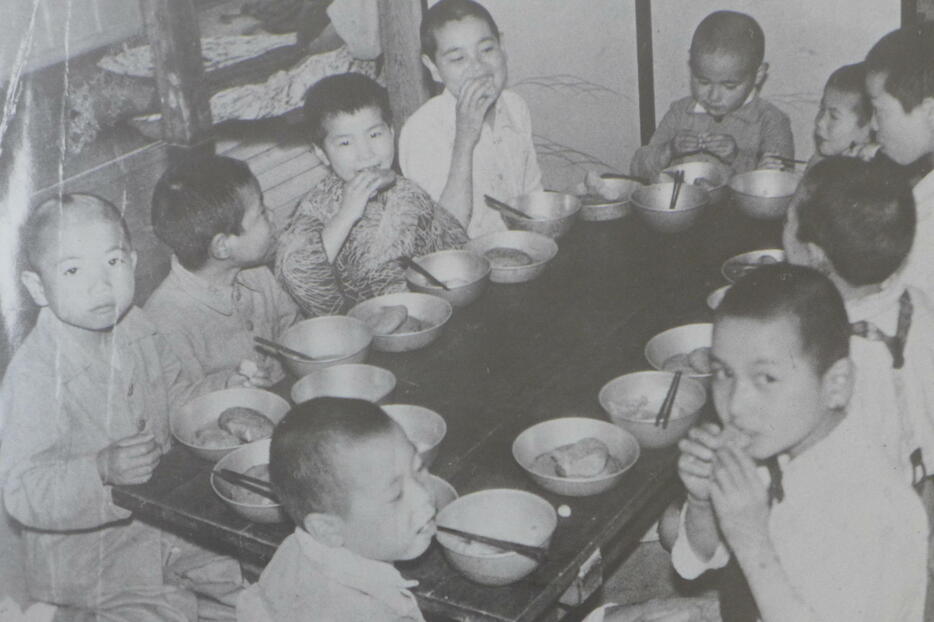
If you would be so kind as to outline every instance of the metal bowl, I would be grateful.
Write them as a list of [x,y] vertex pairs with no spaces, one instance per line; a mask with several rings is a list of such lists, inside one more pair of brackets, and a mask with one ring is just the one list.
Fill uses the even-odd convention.
[[[525,430],[517,436],[512,445],[513,457],[536,483],[549,491],[566,496],[588,496],[602,493],[617,484],[629,468],[638,460],[640,453],[639,444],[635,437],[621,428],[602,420],[582,417],[566,417],[541,422]],[[618,461],[621,469],[608,474],[586,478],[568,478],[542,473],[533,468],[535,459],[544,453],[566,444],[573,443],[588,437],[597,438],[607,445],[610,455]]]
[[294,403],[298,404],[319,397],[358,398],[378,403],[386,399],[395,388],[396,378],[392,372],[377,366],[362,364],[345,364],[326,368],[311,373],[298,380],[292,387],[291,396]]
[[280,338],[280,343],[289,348],[306,354],[318,360],[307,361],[286,355],[282,355],[285,365],[294,376],[299,377],[330,366],[349,363],[361,363],[366,360],[373,336],[368,326],[363,322],[355,318],[343,316],[322,316],[301,321],[289,328]]
[[383,307],[401,305],[406,307],[409,315],[421,321],[428,326],[421,331],[386,334],[374,334],[372,343],[374,350],[386,352],[401,352],[414,350],[427,346],[440,336],[443,326],[450,318],[453,312],[452,305],[446,300],[434,295],[409,292],[400,292],[375,297],[360,303],[350,309],[347,315],[365,322]]
[[741,211],[752,218],[769,220],[783,218],[789,203],[802,176],[788,171],[769,169],[759,169],[735,175],[729,183],[737,205]]
[[709,309],[715,312],[717,308],[722,301],[726,293],[732,285],[724,285],[712,291],[706,298],[706,303]]
[[[676,327],[666,330],[652,337],[646,344],[644,353],[648,363],[657,370],[665,371],[663,367],[665,362],[673,356],[684,353],[688,353],[698,348],[711,346],[713,325],[709,323],[696,323]],[[685,374],[691,378],[708,385],[712,373]]]
[[443,298],[456,307],[466,306],[475,300],[486,288],[491,270],[490,263],[485,258],[467,250],[444,250],[419,257],[415,259],[424,269],[443,282],[457,279],[465,283],[458,286],[449,286],[449,290],[430,284],[426,278],[409,267],[404,274],[410,289],[418,292],[430,294]]
[[721,267],[721,273],[730,283],[734,283],[745,274],[749,271],[761,265],[785,262],[786,258],[784,251],[780,249],[761,249],[739,254],[725,261]]
[[[601,406],[607,413],[613,423],[630,432],[643,448],[657,448],[671,446],[681,439],[696,422],[707,399],[707,393],[703,384],[690,378],[683,377],[680,382],[668,428],[654,426],[654,421],[671,384],[674,374],[660,371],[642,371],[623,375],[608,382],[600,391],[598,397]],[[643,402],[645,397],[644,405],[637,414],[632,406]]]
[[659,181],[669,182],[674,180],[671,174],[682,170],[685,176],[684,181],[689,184],[698,186],[706,190],[710,195],[711,202],[717,204],[721,203],[727,198],[729,191],[728,185],[733,173],[730,167],[716,162],[692,161],[670,166],[661,172]]
[[[452,502],[437,514],[437,524],[477,534],[534,546],[548,547],[557,525],[557,515],[550,503],[537,495],[517,489],[489,489],[466,495]],[[484,545],[466,542],[458,537],[439,531],[436,537],[448,562],[468,579],[484,585],[506,585],[520,580],[536,569],[540,562],[518,553],[493,551]]]
[[508,248],[520,250],[532,258],[532,264],[520,266],[498,266],[496,262],[488,259],[491,265],[491,281],[499,283],[515,283],[529,281],[539,276],[544,270],[547,263],[557,254],[558,246],[553,239],[541,234],[529,231],[511,230],[496,232],[473,239],[466,244],[465,249],[485,257],[487,252],[496,248]]
[[223,457],[216,465],[211,474],[210,479],[212,488],[225,504],[238,514],[250,521],[261,523],[275,523],[287,520],[281,503],[248,503],[234,499],[232,491],[238,487],[217,476],[216,471],[226,469],[240,473],[244,473],[252,467],[269,463],[269,457],[270,439],[263,439],[242,446]]
[[675,183],[657,183],[636,189],[631,196],[631,203],[636,208],[636,212],[651,229],[664,233],[675,233],[685,231],[693,225],[703,212],[710,200],[709,192],[699,187],[689,184],[683,184],[679,193],[677,202],[674,209],[669,209],[671,199]]
[[609,194],[618,196],[618,199],[608,199],[600,194],[580,196],[582,205],[580,213],[581,220],[590,221],[603,221],[621,218],[629,214],[631,210],[629,199],[633,191],[643,185],[634,179],[617,178],[601,178],[600,185],[607,190]]
[[447,426],[443,417],[435,411],[418,405],[400,404],[389,404],[382,407],[385,412],[398,423],[421,456],[422,462],[426,468],[431,466],[437,456],[440,444],[447,432]]
[[501,213],[504,220],[509,228],[536,232],[555,239],[562,237],[570,230],[581,208],[581,202],[579,198],[571,194],[549,191],[540,191],[517,196],[507,201],[509,205],[528,215],[530,218],[523,218],[506,213]]
[[244,407],[253,409],[265,415],[275,425],[286,415],[290,407],[286,400],[271,392],[259,389],[242,387],[220,390],[202,395],[191,400],[170,414],[170,430],[175,439],[198,456],[206,460],[216,461],[244,444],[239,443],[223,448],[206,448],[197,444],[195,438],[198,431],[207,427],[216,426],[221,413],[229,408],[236,407]]

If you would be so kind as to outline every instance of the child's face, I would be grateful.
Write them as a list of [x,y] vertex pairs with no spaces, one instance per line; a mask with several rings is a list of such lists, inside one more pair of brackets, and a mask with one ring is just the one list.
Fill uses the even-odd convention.
[[239,265],[245,267],[252,267],[263,264],[267,261],[274,246],[275,237],[273,231],[263,199],[262,193],[256,185],[242,189],[240,196],[245,206],[244,214],[241,223],[241,234],[229,236],[227,242],[233,260]]
[[346,488],[347,506],[341,517],[344,546],[366,558],[390,562],[415,558],[427,549],[435,532],[435,509],[430,493],[423,483],[426,472],[414,447],[399,427],[394,425],[392,431],[346,447],[335,456],[335,468],[348,475],[344,477]]
[[866,86],[873,105],[874,112],[873,123],[877,131],[877,140],[882,146],[882,150],[897,163],[904,165],[912,164],[919,159],[934,152],[934,98],[927,98],[907,114],[899,101],[885,90],[886,74],[875,72],[867,75]]
[[712,345],[713,395],[716,408],[725,428],[735,428],[750,440],[746,450],[755,459],[762,460],[787,451],[794,456],[826,435],[830,424],[827,380],[818,373],[811,356],[803,351],[800,335],[795,320],[785,317],[768,320],[726,317],[715,322]]
[[504,88],[507,78],[506,54],[497,35],[484,20],[473,16],[467,16],[462,19],[448,22],[436,31],[437,51],[433,60],[423,55],[423,61],[429,69],[435,81],[443,83],[452,94],[458,97],[467,80],[484,77],[490,81],[492,98],[497,98]]
[[828,87],[824,92],[819,111],[815,121],[815,145],[819,154],[826,157],[842,154],[853,146],[868,143],[872,126],[868,122],[860,126],[857,109],[861,95]]
[[383,118],[378,107],[373,106],[364,108],[353,113],[340,113],[324,120],[326,135],[321,149],[315,149],[318,154],[334,171],[343,181],[350,181],[362,170],[370,168],[390,169],[394,160],[394,139],[392,130]]
[[710,115],[719,118],[740,108],[758,82],[759,74],[764,72],[764,68],[749,67],[748,61],[737,55],[716,52],[693,55],[690,61],[691,78],[690,82],[692,95]]
[[26,272],[23,276],[24,283],[37,304],[48,307],[61,321],[78,328],[94,331],[107,331],[117,324],[132,304],[135,288],[134,270],[136,263],[136,254],[131,250],[119,224],[98,219],[81,222],[66,216],[61,223],[61,236],[54,231],[46,232],[44,242],[49,246],[39,259],[38,273]]

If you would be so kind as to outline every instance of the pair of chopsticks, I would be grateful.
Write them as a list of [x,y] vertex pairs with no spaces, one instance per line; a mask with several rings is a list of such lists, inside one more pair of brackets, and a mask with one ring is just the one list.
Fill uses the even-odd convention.
[[675,401],[676,396],[683,372],[678,370],[674,376],[664,400],[654,421],[654,425],[666,430],[668,425]]
[[440,280],[419,264],[410,258],[405,256],[403,256],[398,259],[404,266],[417,272],[427,279],[430,283],[443,289],[449,291],[450,289],[447,284]]
[[646,178],[637,176],[629,175],[618,173],[604,173],[599,176],[603,179],[612,180],[628,180],[637,182],[643,185],[649,185],[650,181]]
[[674,210],[676,206],[682,185],[684,184],[685,174],[684,170],[677,170],[670,173],[674,181],[674,185],[669,206],[669,210]]
[[484,200],[488,206],[501,212],[507,213],[513,216],[528,219],[531,217],[523,212],[511,206],[506,203],[488,195],[484,195]]
[[306,362],[314,362],[318,360],[308,355],[259,336],[254,336],[254,342],[261,347],[279,354],[284,354]]
[[277,503],[279,502],[269,482],[256,478],[228,469],[220,469],[213,471],[217,476],[231,484],[245,489],[255,493]]
[[512,542],[490,537],[440,525],[437,525],[437,530],[443,532],[484,544],[490,545],[508,551],[515,552],[540,562],[544,562],[546,558],[547,552],[546,548]]

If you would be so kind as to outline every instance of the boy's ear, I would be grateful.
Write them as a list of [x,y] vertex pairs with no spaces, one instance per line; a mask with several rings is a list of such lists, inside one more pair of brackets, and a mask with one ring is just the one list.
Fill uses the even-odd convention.
[[321,513],[313,512],[306,515],[302,525],[307,532],[311,535],[319,542],[326,545],[334,547],[340,547],[344,545],[343,526],[343,522],[339,516],[329,513]]
[[48,300],[45,294],[44,289],[41,279],[36,272],[28,270],[24,270],[21,274],[20,278],[22,283],[29,293],[31,297],[37,306],[43,307],[48,305]]
[[808,256],[808,265],[824,274],[835,270],[833,265],[827,256],[823,248],[812,242],[805,242],[804,247]]
[[327,155],[323,149],[316,144],[312,144],[313,151],[317,158],[328,167],[331,167],[330,161]]
[[920,105],[923,106],[924,113],[930,128],[934,129],[934,96],[930,97],[927,97],[923,99]]
[[434,82],[439,83],[443,83],[443,82],[437,67],[430,57],[426,54],[422,54],[421,58],[423,63],[428,70]]
[[135,273],[136,266],[137,268],[138,257],[138,253],[134,250],[130,252],[130,261],[132,269]]
[[230,257],[229,239],[230,235],[219,233],[213,237],[209,246],[209,255],[216,260],[223,261]]
[[824,374],[822,385],[822,400],[825,407],[831,410],[837,410],[845,408],[849,402],[853,388],[854,370],[852,362],[849,358],[841,358],[831,365]]
[[764,62],[756,69],[755,81],[754,83],[757,88],[761,88],[767,77],[769,67],[768,63]]

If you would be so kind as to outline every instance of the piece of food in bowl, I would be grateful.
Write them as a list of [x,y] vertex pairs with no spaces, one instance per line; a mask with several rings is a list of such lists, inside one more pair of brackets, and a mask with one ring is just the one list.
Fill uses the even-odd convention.
[[241,440],[237,437],[211,424],[210,426],[201,429],[196,432],[194,440],[195,445],[208,449],[224,449],[236,446],[241,444]]
[[710,347],[703,346],[686,353],[680,353],[667,358],[662,365],[662,370],[674,373],[680,371],[688,375],[707,374],[711,373],[710,356]]
[[218,428],[234,436],[242,442],[247,443],[271,437],[275,426],[270,419],[255,409],[244,407],[232,407],[224,410],[218,418]]
[[546,475],[555,475],[559,477],[567,477],[582,478],[595,477],[608,473],[608,467],[616,466],[615,470],[619,470],[619,464],[610,456],[608,448],[604,442],[596,438],[588,437],[576,442],[560,446],[538,456],[532,465],[534,470]]
[[529,265],[534,262],[533,258],[525,252],[518,249],[505,247],[496,247],[489,250],[484,253],[485,257],[497,268],[508,267],[515,267]]
[[610,184],[598,173],[591,171],[585,176],[585,186],[587,193],[597,194],[606,201],[616,201],[623,198],[623,190],[616,185]]
[[[240,486],[231,485],[229,489],[230,496],[234,501],[245,504],[254,505],[276,505],[276,502],[264,496]],[[269,469],[269,464],[260,464],[247,469],[244,473],[244,475],[267,482],[270,482]]]
[[384,306],[366,318],[366,322],[376,335],[385,335],[392,334],[404,324],[408,317],[408,311],[406,305],[394,305],[390,306]]
[[431,327],[429,323],[413,316],[409,315],[402,324],[393,331],[392,334],[403,334],[419,332]]
[[[611,415],[625,419],[642,421],[655,419],[658,413],[658,408],[649,408],[649,398],[644,395],[635,398],[609,401],[607,405]],[[673,407],[671,418],[676,419],[684,416],[684,409],[676,403]]]

